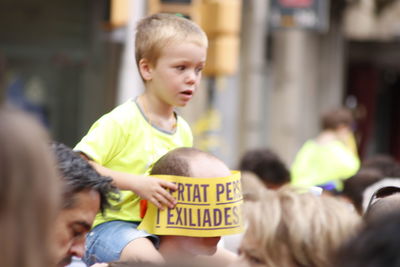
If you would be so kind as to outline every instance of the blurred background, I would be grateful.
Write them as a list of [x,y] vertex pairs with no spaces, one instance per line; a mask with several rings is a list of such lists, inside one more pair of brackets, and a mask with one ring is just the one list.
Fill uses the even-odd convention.
[[137,73],[134,57],[134,33],[137,20],[149,14],[159,12],[178,13],[199,23],[209,36],[210,44],[207,65],[200,90],[188,106],[178,111],[190,124],[194,133],[196,147],[213,152],[234,168],[245,150],[260,147],[272,147],[287,164],[291,164],[296,153],[305,140],[318,134],[320,114],[331,108],[344,105],[352,110],[358,120],[354,127],[361,159],[376,153],[388,154],[400,161],[400,0],[185,0],[0,0],[0,76],[1,100],[12,103],[36,115],[50,131],[54,139],[73,146],[82,138],[94,121],[117,105],[140,94],[144,87]]

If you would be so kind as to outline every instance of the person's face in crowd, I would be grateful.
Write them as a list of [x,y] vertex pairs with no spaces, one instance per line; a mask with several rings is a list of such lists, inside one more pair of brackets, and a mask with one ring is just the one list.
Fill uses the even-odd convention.
[[71,262],[73,255],[80,258],[83,256],[85,249],[85,245],[86,235],[91,228],[93,222],[97,212],[99,211],[100,203],[100,197],[97,191],[91,190],[85,190],[74,194],[74,201],[72,207],[66,208],[61,210],[57,218],[55,226],[55,254],[58,267],[65,266]]

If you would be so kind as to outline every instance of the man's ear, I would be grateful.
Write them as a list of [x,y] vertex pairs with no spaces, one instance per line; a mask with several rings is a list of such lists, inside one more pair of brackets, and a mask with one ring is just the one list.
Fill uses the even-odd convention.
[[139,70],[142,77],[145,81],[150,81],[152,78],[152,66],[150,62],[147,59],[143,58],[139,61]]

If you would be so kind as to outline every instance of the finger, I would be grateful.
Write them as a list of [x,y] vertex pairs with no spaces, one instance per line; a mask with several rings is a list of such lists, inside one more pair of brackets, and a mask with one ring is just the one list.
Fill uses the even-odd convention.
[[164,206],[166,206],[170,208],[172,208],[176,205],[174,203],[169,201],[162,193],[159,193],[155,196],[156,198],[159,202],[160,203]]
[[160,180],[160,184],[162,187],[170,189],[174,191],[178,189],[177,185],[174,183],[168,181]]
[[158,209],[163,210],[164,208],[160,203],[155,197],[153,197],[150,199],[148,200],[155,205]]
[[167,207],[168,205],[171,209],[172,208],[176,205],[177,201],[176,200],[168,191],[163,188],[162,188],[157,192],[162,196],[163,196],[164,200],[165,198],[167,202]]

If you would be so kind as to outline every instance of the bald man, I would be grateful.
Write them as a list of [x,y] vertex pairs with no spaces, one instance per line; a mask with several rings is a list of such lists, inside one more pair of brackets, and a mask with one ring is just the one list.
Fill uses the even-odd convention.
[[[178,148],[169,152],[158,160],[154,165],[151,172],[152,175],[169,175],[190,177],[197,178],[207,178],[226,177],[231,175],[231,171],[221,160],[210,154],[194,148]],[[180,236],[164,235],[160,237],[160,244],[159,251],[166,261],[173,261],[177,259],[189,259],[198,256],[205,256],[200,258],[203,260],[208,258],[214,262],[216,261],[222,264],[228,264],[235,260],[236,255],[222,248],[216,248],[221,237],[198,237]]]

